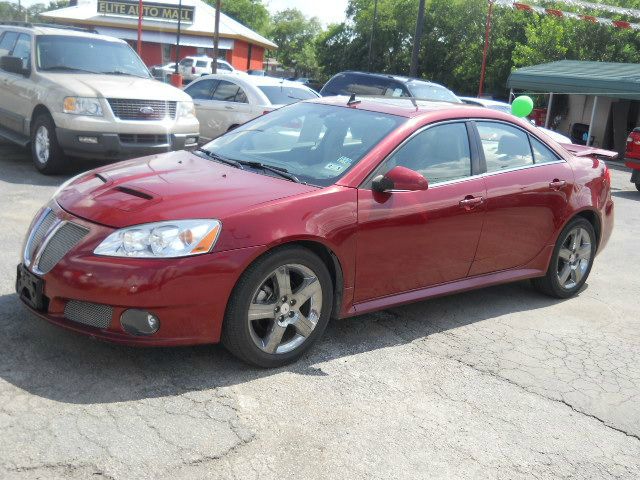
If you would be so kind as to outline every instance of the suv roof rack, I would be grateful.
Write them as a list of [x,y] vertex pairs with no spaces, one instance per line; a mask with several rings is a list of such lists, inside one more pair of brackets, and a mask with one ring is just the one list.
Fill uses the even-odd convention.
[[0,21],[0,25],[16,26],[20,27],[29,28],[35,28],[39,27],[66,30],[97,34],[98,32],[93,28],[87,28],[70,26],[50,23],[38,23],[15,21]]

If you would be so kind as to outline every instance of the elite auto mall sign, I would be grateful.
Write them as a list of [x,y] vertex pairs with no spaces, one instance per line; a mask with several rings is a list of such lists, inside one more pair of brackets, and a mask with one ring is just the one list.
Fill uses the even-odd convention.
[[[139,15],[138,9],[139,7],[138,1],[126,0],[98,0],[97,7],[98,14],[138,17]],[[178,21],[179,17],[179,11],[178,6],[170,4],[143,2],[143,18],[170,21]],[[181,21],[186,22],[193,23],[194,17],[195,7],[183,5],[181,9]]]

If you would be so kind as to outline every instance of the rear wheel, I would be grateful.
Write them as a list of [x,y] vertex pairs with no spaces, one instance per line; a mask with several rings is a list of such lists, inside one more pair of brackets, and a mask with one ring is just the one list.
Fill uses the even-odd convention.
[[239,281],[231,297],[224,320],[222,342],[231,353],[242,360],[258,367],[269,368],[281,366],[296,360],[317,341],[325,329],[331,313],[333,298],[332,281],[327,267],[315,254],[301,247],[287,247],[270,252],[248,268]]
[[635,184],[635,185],[638,191],[640,191],[640,182],[636,183]]
[[592,224],[585,219],[580,217],[574,219],[564,228],[559,237],[550,262],[546,276],[532,280],[535,288],[545,294],[559,298],[569,298],[579,291],[586,281],[591,270],[596,251],[596,237]]
[[31,146],[32,160],[36,168],[42,173],[47,175],[61,173],[64,169],[66,165],[66,158],[62,149],[59,145],[57,140],[54,121],[49,115],[44,113],[37,116],[32,127],[31,138]]

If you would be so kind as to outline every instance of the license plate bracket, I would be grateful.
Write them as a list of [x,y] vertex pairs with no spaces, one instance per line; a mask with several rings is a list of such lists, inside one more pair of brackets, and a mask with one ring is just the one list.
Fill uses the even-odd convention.
[[17,268],[16,287],[16,291],[23,302],[24,302],[30,307],[38,311],[45,311],[48,301],[44,294],[44,280],[28,271],[24,265],[20,264]]

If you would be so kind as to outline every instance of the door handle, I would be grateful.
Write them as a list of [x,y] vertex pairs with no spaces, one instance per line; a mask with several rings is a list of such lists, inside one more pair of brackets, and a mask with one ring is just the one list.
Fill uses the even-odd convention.
[[474,197],[469,195],[459,202],[459,205],[464,208],[468,211],[483,203],[484,201],[484,197]]
[[565,186],[567,182],[563,180],[555,179],[553,181],[549,183],[549,187],[554,190],[559,190]]
[[225,109],[230,110],[235,110],[235,108],[236,107],[227,105],[226,104]]

